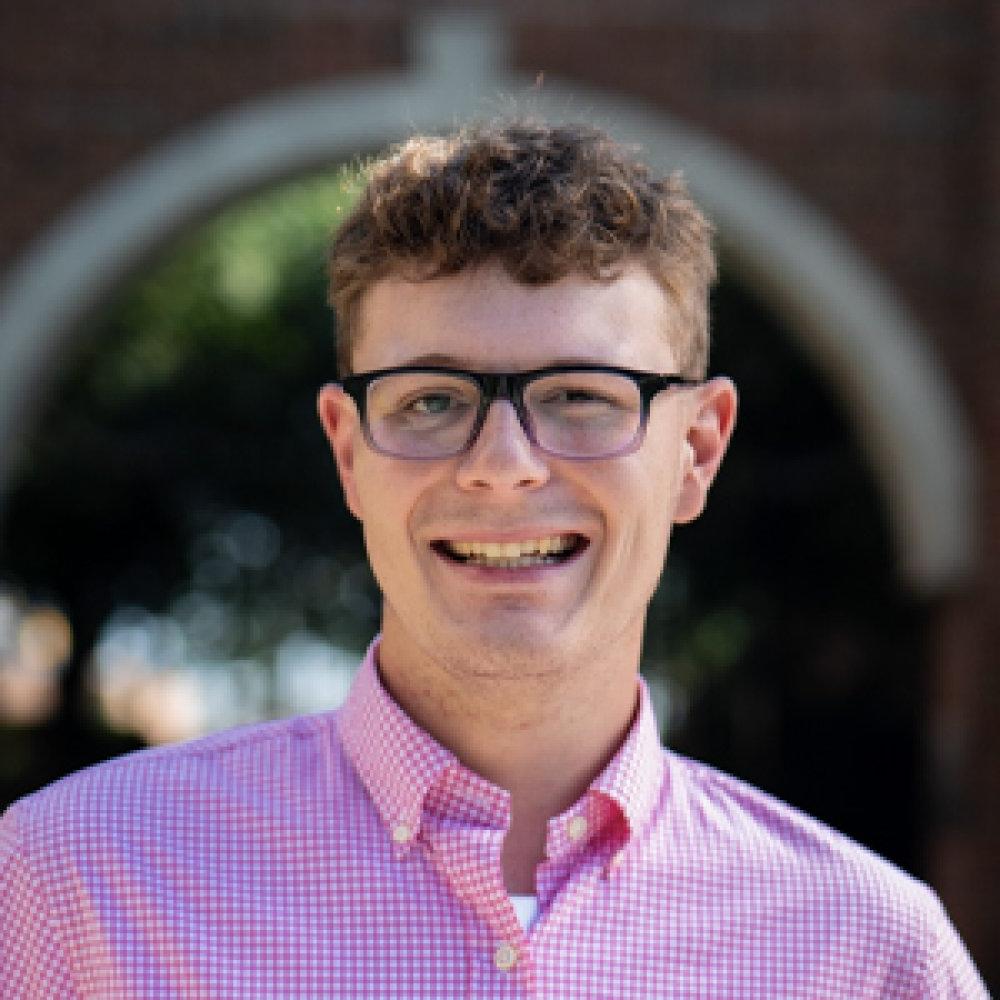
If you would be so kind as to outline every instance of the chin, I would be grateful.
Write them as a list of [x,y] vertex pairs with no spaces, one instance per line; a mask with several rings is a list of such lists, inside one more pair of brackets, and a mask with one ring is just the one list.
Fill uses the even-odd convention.
[[456,654],[447,658],[454,663],[461,663],[463,672],[469,672],[469,650],[475,648],[476,654],[472,661],[472,672],[479,676],[488,675],[500,678],[533,676],[556,677],[565,671],[565,661],[578,659],[572,651],[578,647],[571,630],[560,628],[549,620],[525,621],[520,621],[457,626],[452,633],[453,642],[443,643]]

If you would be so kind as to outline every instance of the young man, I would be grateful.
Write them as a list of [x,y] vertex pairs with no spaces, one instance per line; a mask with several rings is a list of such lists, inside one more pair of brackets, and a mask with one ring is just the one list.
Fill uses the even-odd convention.
[[737,395],[727,379],[707,379],[707,291],[714,274],[708,225],[676,179],[657,179],[599,131],[514,122],[409,142],[372,168],[359,205],[338,233],[331,258],[332,298],[339,317],[341,382],[320,391],[319,409],[350,509],[359,520],[384,600],[382,628],[341,711],[245,729],[116,761],[57,784],[11,808],[0,825],[0,979],[5,997],[759,997],[985,997],[985,988],[932,892],[822,825],[715,771],[664,751],[638,669],[646,609],[662,569],[672,526],[698,517],[733,429]]

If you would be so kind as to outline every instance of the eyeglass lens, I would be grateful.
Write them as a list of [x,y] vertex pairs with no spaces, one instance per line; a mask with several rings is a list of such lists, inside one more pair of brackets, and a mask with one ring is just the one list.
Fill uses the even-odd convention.
[[[524,391],[524,404],[535,441],[542,449],[568,457],[598,457],[617,453],[631,444],[642,426],[642,398],[638,386],[628,377],[608,372],[581,370],[548,374],[528,382]],[[401,457],[428,458],[456,455],[470,444],[482,401],[477,382],[457,375],[428,372],[402,372],[384,376],[371,382],[365,407],[369,433],[376,448]]]

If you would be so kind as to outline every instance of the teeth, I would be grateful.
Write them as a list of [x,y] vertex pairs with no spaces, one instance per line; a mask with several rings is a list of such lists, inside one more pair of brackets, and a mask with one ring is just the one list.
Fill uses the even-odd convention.
[[527,540],[510,542],[468,541],[455,541],[446,543],[449,549],[456,554],[466,559],[480,564],[504,568],[512,568],[535,565],[555,561],[553,557],[568,550],[574,545],[574,534],[561,534]]

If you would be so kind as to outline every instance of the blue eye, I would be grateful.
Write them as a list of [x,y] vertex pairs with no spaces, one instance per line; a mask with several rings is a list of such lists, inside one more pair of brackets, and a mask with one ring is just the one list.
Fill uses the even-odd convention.
[[411,409],[416,412],[431,415],[439,415],[447,412],[455,407],[457,401],[451,396],[441,393],[423,395],[409,403]]

